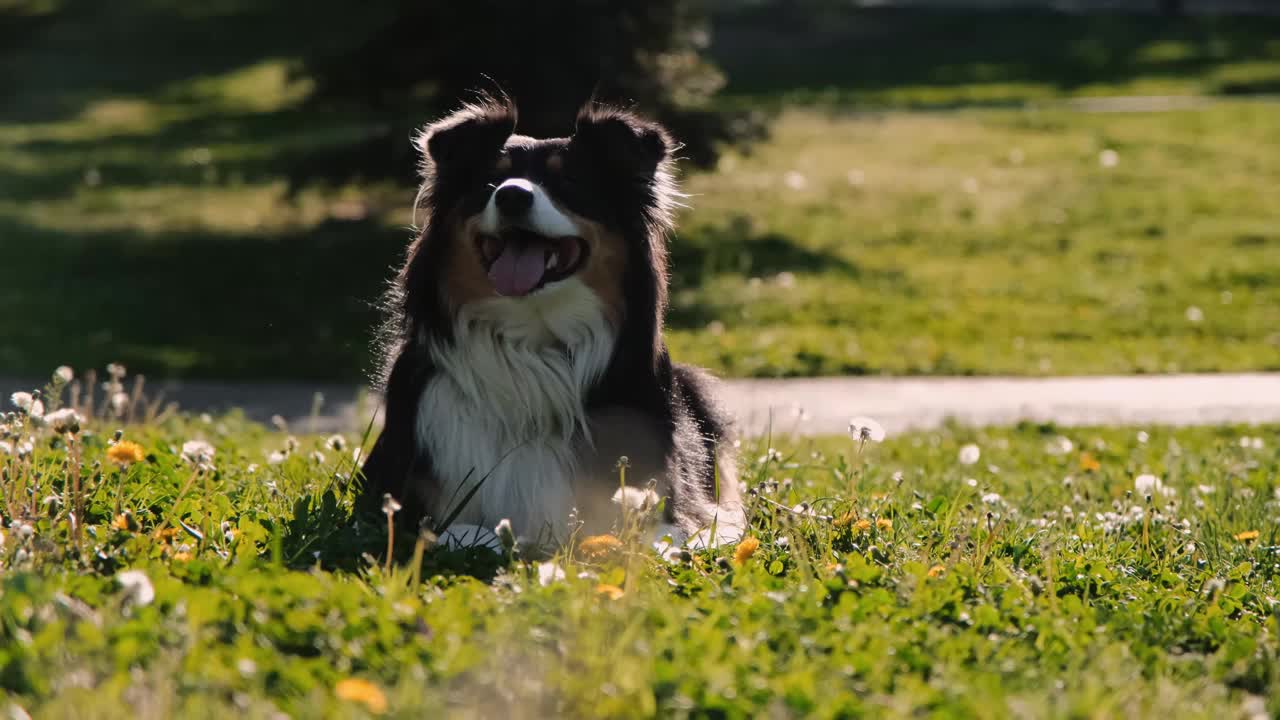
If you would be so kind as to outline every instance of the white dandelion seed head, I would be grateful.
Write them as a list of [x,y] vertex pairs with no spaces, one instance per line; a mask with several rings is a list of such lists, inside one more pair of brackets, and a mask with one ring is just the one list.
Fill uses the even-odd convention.
[[259,471],[260,467],[257,463],[251,463],[246,467],[246,472],[250,474],[254,474]]
[[1150,436],[1146,431],[1138,431],[1136,438],[1139,444],[1146,444],[1149,440]]
[[984,504],[991,505],[1000,505],[1003,501],[1002,497],[997,493],[993,492],[989,492],[982,495],[981,500]]
[[45,422],[55,433],[62,434],[70,433],[73,434],[78,433],[84,421],[83,417],[72,408],[63,408],[48,414],[44,418]]
[[126,408],[129,402],[129,397],[127,393],[123,392],[116,392],[110,396],[110,405],[113,411],[117,416],[122,414]]
[[958,455],[958,461],[964,465],[973,465],[977,463],[981,454],[979,446],[973,443],[969,443],[960,448]]
[[872,418],[864,416],[858,416],[851,419],[849,423],[849,431],[854,440],[861,442],[868,441],[879,443],[885,439],[886,433],[881,424]]
[[401,505],[391,494],[387,493],[383,495],[382,511],[390,517],[402,509]]
[[284,462],[288,455],[280,451],[273,451],[267,455],[267,461],[268,465],[278,465]]
[[655,507],[660,499],[657,493],[652,489],[629,486],[622,486],[612,495],[612,502],[631,512],[645,512]]
[[299,448],[300,444],[298,440],[295,436],[290,435],[286,439],[285,445],[287,453],[291,453],[296,451]]
[[1175,494],[1172,488],[1167,488],[1159,477],[1151,474],[1142,474],[1135,477],[1134,482],[1135,492],[1141,496],[1153,496],[1158,495],[1170,496]]
[[1186,307],[1185,316],[1188,322],[1195,324],[1201,323],[1205,318],[1203,310],[1197,306],[1192,306]]
[[121,572],[116,575],[116,581],[123,588],[127,601],[139,606],[149,605],[155,598],[154,587],[146,574],[139,570],[129,570]]
[[125,366],[119,363],[110,363],[107,367],[108,375],[113,379],[118,380],[122,378],[127,374]]
[[326,439],[325,443],[325,447],[330,450],[341,452],[345,450],[346,446],[346,440],[341,434],[335,434]]
[[537,563],[537,571],[539,584],[543,586],[547,586],[555,582],[563,581],[566,577],[563,568],[553,561],[547,561]]
[[10,442],[6,441],[0,440],[0,455],[12,455],[14,450],[13,446]]
[[1099,153],[1099,164],[1105,168],[1112,168],[1117,166],[1119,162],[1119,157],[1118,152],[1113,149],[1108,148],[1103,150]]
[[784,174],[783,179],[784,185],[789,189],[795,191],[803,191],[808,185],[808,180],[804,175],[797,171],[792,170]]
[[57,368],[54,372],[53,377],[64,384],[69,383],[74,379],[74,373],[71,367],[64,365]]
[[209,463],[215,454],[215,448],[208,442],[201,440],[190,440],[183,443],[181,451],[181,455],[184,461],[197,465],[204,465]]
[[978,481],[974,478],[967,478],[964,483],[970,487],[977,487]]
[[322,451],[316,450],[311,453],[309,457],[312,462],[316,464],[322,464],[326,461],[326,457]]

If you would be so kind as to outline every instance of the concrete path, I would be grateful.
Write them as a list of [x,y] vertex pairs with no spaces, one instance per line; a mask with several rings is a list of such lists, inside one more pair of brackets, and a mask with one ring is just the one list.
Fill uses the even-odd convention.
[[[1280,373],[1051,378],[830,378],[783,380],[732,380],[721,383],[719,400],[737,417],[745,434],[760,434],[771,428],[777,434],[819,435],[845,432],[850,417],[861,415],[875,418],[890,432],[936,427],[949,418],[970,425],[1003,425],[1025,420],[1051,421],[1064,426],[1095,424],[1168,425],[1280,422]],[[176,401],[184,411],[215,413],[239,407],[251,418],[265,422],[276,413],[287,419],[294,430],[323,432],[363,430],[377,401],[355,386],[276,383],[149,383],[149,390],[163,392],[165,401]],[[0,395],[7,410],[9,393],[29,388],[34,384],[0,377]],[[320,413],[311,414],[318,400]]]

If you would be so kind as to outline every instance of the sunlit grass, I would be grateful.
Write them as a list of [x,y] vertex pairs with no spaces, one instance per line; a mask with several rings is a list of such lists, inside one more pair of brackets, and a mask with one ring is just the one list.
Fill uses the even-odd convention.
[[945,429],[885,439],[745,440],[741,460],[751,519],[748,540],[737,546],[659,556],[631,527],[617,530],[619,538],[585,538],[547,564],[483,550],[446,551],[403,531],[387,571],[385,518],[351,519],[349,481],[359,434],[333,438],[257,426],[236,419],[164,415],[144,424],[145,403],[96,401],[92,413],[81,394],[79,431],[10,413],[1,450],[0,688],[34,717],[129,717],[320,716],[449,714],[453,716],[907,716],[926,713],[1007,717],[1174,713],[1180,717],[1243,716],[1277,711],[1276,561],[1280,430],[1274,427]]

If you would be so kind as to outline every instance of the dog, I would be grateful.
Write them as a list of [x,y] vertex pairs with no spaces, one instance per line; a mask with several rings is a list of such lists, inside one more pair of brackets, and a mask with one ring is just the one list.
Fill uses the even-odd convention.
[[457,527],[491,528],[504,519],[524,539],[563,543],[575,522],[589,532],[604,532],[616,521],[620,483],[653,490],[663,500],[659,531],[677,541],[726,542],[741,534],[744,524],[729,420],[712,404],[713,380],[700,369],[673,363],[662,335],[668,290],[667,244],[679,195],[672,175],[675,144],[665,128],[628,110],[590,103],[579,112],[572,137],[537,139],[516,134],[517,110],[511,100],[484,97],[426,127],[416,139],[422,155],[422,184],[415,207],[425,218],[389,293],[384,387],[385,425],[362,468],[366,503],[377,506],[387,493],[401,504],[401,517]]

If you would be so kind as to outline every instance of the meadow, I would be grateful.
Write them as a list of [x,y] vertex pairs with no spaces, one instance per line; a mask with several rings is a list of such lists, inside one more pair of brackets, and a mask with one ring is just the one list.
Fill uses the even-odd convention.
[[4,416],[0,493],[0,686],[9,716],[50,718],[283,717],[916,717],[1266,717],[1280,711],[1278,624],[1280,427],[1161,428],[949,428],[886,438],[746,438],[740,449],[751,527],[741,544],[707,550],[655,548],[636,515],[612,536],[581,537],[549,558],[438,546],[434,536],[398,530],[389,544],[387,517],[352,515],[353,461],[363,438],[307,436],[227,417],[147,416],[144,403],[79,403],[78,416],[54,409],[57,390],[44,395],[43,421],[19,410]]
[[[1267,96],[1280,80],[1275,19],[1197,18],[1153,23],[1142,17],[865,12],[792,17],[742,11],[717,20],[711,52],[728,74],[720,103],[774,114],[768,140],[726,152],[715,169],[685,172],[688,208],[671,246],[675,278],[669,325],[677,355],[735,377],[840,374],[1044,374],[1280,369],[1280,214],[1271,192],[1280,181],[1280,114]],[[406,137],[368,148],[393,118],[349,111],[312,112],[303,105],[313,83],[291,71],[290,53],[333,32],[323,3],[305,19],[234,1],[204,15],[160,3],[81,6],[11,24],[0,72],[12,100],[0,108],[0,307],[0,368],[31,377],[65,361],[98,368],[115,360],[154,377],[276,378],[355,381],[365,376],[378,296],[411,235],[412,176],[383,179],[393,155],[410,152]],[[1095,98],[1135,93],[1173,99],[1113,106]]]

